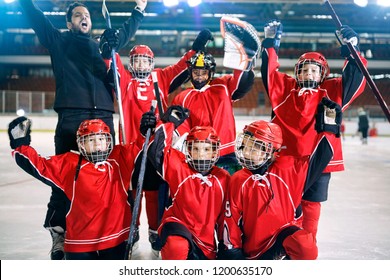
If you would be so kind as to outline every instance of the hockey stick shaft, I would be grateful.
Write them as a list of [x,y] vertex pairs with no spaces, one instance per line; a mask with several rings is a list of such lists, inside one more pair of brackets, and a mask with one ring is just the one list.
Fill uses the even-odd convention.
[[161,98],[158,83],[157,73],[153,71],[152,73],[151,73],[154,86],[155,96],[156,96],[157,104],[159,111],[159,115],[162,116],[163,112],[164,114]]
[[[384,113],[388,121],[390,122],[390,112],[388,107],[383,98],[376,85],[372,79],[367,69],[363,63],[362,62],[356,50],[353,45],[349,42],[346,43],[346,44],[351,54],[367,81]],[[328,8],[335,23],[337,28],[340,29],[342,25],[342,24],[329,0],[325,0],[325,3]]]
[[[137,184],[136,195],[134,202],[131,222],[130,226],[130,230],[124,258],[126,260],[130,260],[132,255],[132,247],[136,231],[136,225],[138,218],[140,205],[141,203],[141,198],[143,186],[143,182],[146,168],[147,154],[147,147],[148,147],[151,135],[151,129],[149,128],[146,133],[145,140],[142,151],[142,157],[139,175]],[[154,114],[157,103],[156,100],[153,100],[150,111]]]
[[[122,140],[123,144],[126,144],[126,135],[124,125],[124,116],[122,103],[121,90],[119,81],[117,65],[116,60],[116,50],[112,48],[111,54],[114,79],[116,98],[118,105],[119,115],[120,119],[119,123],[122,136]],[[105,0],[103,0],[102,9],[102,14],[106,21],[107,28],[111,28],[111,22],[109,13],[105,3]]]

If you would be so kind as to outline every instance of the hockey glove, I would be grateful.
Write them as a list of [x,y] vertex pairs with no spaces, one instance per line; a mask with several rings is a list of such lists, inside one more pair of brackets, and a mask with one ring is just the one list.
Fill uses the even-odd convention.
[[273,19],[266,23],[264,27],[264,31],[265,39],[262,44],[264,48],[267,48],[272,47],[278,52],[280,45],[281,35],[282,37],[283,26],[281,22],[279,20]]
[[340,130],[342,119],[342,111],[340,105],[325,97],[321,101],[318,105],[317,111],[315,128],[318,133],[326,131],[326,132],[330,132],[336,135],[336,137],[340,137]]
[[358,51],[359,51],[359,37],[358,35],[353,29],[346,25],[342,25],[340,29],[335,32],[336,33],[336,37],[340,43],[341,45],[341,56],[344,57],[348,57],[350,56],[350,52],[346,44],[349,43]]
[[135,0],[135,1],[137,5],[136,8],[137,6],[142,13],[145,9],[147,5],[147,0]]
[[261,43],[256,30],[251,24],[232,17],[225,16],[221,18],[220,23],[221,34],[225,41],[223,65],[226,67],[246,71],[251,70],[255,65],[257,55],[259,54]]
[[156,121],[157,123],[156,117],[154,113],[150,111],[148,111],[142,115],[140,126],[140,131],[143,136],[146,136],[148,129],[150,129],[153,131],[156,126]]
[[10,123],[8,129],[8,133],[10,141],[10,145],[12,149],[15,149],[23,145],[30,145],[31,139],[30,135],[31,131],[31,120],[26,118],[27,117],[22,116],[17,118]]
[[164,122],[172,122],[176,128],[186,120],[189,116],[190,112],[188,109],[178,105],[173,105],[168,108],[166,112],[162,115],[161,120]]
[[194,41],[191,49],[197,52],[200,51],[205,51],[205,48],[208,42],[209,41],[213,41],[214,39],[209,29],[203,29],[198,35]]
[[106,29],[100,38],[99,49],[101,54],[103,58],[107,59],[111,57],[112,50],[117,48],[119,43],[119,35],[118,37],[119,31],[115,29],[110,28],[112,29]]

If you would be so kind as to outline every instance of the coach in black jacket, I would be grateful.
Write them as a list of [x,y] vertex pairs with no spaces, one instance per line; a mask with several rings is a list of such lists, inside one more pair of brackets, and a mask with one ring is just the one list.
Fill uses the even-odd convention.
[[[114,102],[111,89],[106,83],[106,67],[99,51],[99,42],[91,37],[92,23],[88,9],[83,3],[76,2],[69,5],[66,16],[67,31],[62,32],[54,26],[37,6],[30,0],[19,0],[23,13],[34,30],[41,44],[49,50],[56,83],[56,91],[54,109],[58,114],[58,121],[55,133],[55,154],[61,154],[73,150],[77,150],[76,133],[80,123],[84,120],[98,118],[102,120],[109,126],[115,140],[113,120]],[[53,238],[53,245],[51,253],[51,259],[63,259],[63,237],[65,229],[65,217],[69,201],[61,192],[53,188],[44,225],[50,232]],[[147,0],[134,0],[137,4],[130,18],[125,22],[116,37],[117,51],[126,45],[137,30],[143,18],[143,12],[146,6]],[[104,32],[114,32],[112,28]]]

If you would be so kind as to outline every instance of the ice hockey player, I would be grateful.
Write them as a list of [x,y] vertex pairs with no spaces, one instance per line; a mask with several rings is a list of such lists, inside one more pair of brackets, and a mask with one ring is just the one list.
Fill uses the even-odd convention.
[[81,123],[77,132],[77,141],[79,152],[72,151],[59,155],[44,157],[40,156],[34,148],[30,146],[30,131],[31,121],[22,116],[10,122],[8,132],[13,156],[17,164],[25,171],[37,179],[53,188],[57,188],[66,194],[71,203],[66,218],[66,229],[64,247],[65,259],[72,260],[123,259],[131,220],[131,209],[128,200],[128,193],[135,162],[140,150],[134,142],[127,145],[113,145],[113,140],[108,126],[100,119],[87,120]]
[[296,207],[300,204],[302,191],[305,183],[309,160],[290,156],[278,156],[283,144],[282,131],[278,125],[261,119],[245,126],[242,133],[238,135],[235,146],[235,152],[238,160],[243,167],[233,175],[230,181],[225,206],[223,232],[219,237],[219,244],[218,259],[291,259],[298,260],[316,259],[318,252],[315,239],[312,234],[299,226],[295,217]]

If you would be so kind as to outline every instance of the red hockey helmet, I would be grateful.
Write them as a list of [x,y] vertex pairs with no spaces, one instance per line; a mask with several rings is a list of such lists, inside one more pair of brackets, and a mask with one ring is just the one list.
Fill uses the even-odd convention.
[[[317,52],[307,52],[300,56],[295,66],[294,72],[296,80],[298,84],[302,89],[303,87],[310,88],[314,88],[318,87],[318,85],[322,83],[329,74],[330,73],[330,69],[328,64],[327,61],[323,55]],[[298,77],[302,70],[305,64],[313,64],[319,66],[320,70],[320,80],[319,82],[311,80],[299,79]]]
[[188,135],[186,139],[185,146],[186,147],[185,152],[187,161],[192,168],[197,171],[201,173],[206,173],[212,168],[219,158],[220,139],[215,131],[212,127],[208,126],[197,126],[192,128]]
[[142,81],[147,80],[154,67],[154,54],[148,46],[144,45],[136,45],[130,50],[129,55],[129,61],[128,70],[132,73],[133,77]]
[[88,160],[93,163],[102,162],[106,160],[110,154],[112,150],[112,136],[110,132],[110,128],[100,119],[84,120],[80,125],[77,132],[77,142],[80,153]]
[[251,170],[254,170],[272,162],[275,156],[275,153],[281,148],[283,141],[281,128],[276,124],[267,121],[259,120],[245,126],[242,133],[238,135],[236,140],[235,151],[237,159],[241,165]]

